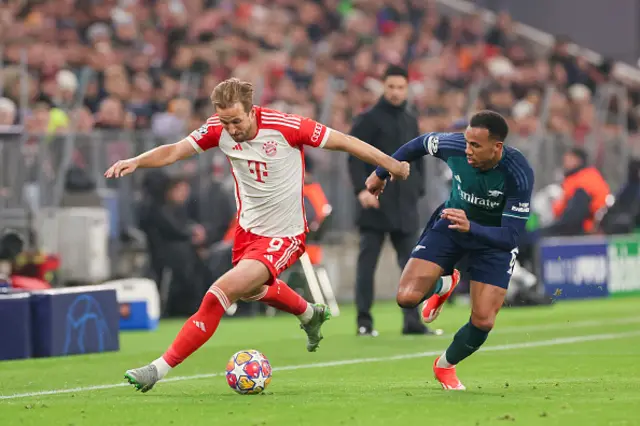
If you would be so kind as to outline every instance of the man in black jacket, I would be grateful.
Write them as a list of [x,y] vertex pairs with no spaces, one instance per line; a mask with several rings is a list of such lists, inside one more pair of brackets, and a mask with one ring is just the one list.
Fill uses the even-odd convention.
[[[386,235],[388,234],[396,252],[398,265],[402,271],[416,242],[419,220],[417,208],[419,198],[424,194],[424,182],[422,159],[412,165],[412,172],[408,179],[402,183],[389,182],[385,189],[384,197],[378,199],[365,189],[365,180],[375,169],[354,157],[349,157],[349,171],[358,201],[357,222],[360,234],[360,249],[357,266],[356,287],[356,295],[358,335],[378,335],[373,326],[373,319],[370,312],[373,303],[374,275],[381,249]],[[384,77],[384,93],[377,104],[356,118],[351,134],[390,155],[406,142],[420,135],[417,118],[407,111],[408,83],[407,71],[397,66],[389,66]],[[421,322],[416,309],[405,309],[403,334],[430,334],[428,328]]]

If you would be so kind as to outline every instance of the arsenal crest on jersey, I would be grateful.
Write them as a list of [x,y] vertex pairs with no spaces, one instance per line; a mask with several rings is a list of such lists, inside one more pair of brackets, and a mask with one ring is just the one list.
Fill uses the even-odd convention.
[[273,141],[268,141],[264,143],[263,148],[264,151],[267,156],[272,157],[277,154],[277,142]]

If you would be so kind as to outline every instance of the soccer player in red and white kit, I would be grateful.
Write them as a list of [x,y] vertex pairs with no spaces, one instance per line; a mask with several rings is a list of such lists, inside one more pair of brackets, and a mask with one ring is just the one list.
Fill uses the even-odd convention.
[[408,163],[398,161],[360,140],[331,129],[311,119],[283,113],[253,105],[253,86],[237,79],[230,79],[219,83],[210,96],[216,113],[201,127],[179,142],[158,147],[133,158],[119,161],[106,171],[105,176],[118,178],[130,174],[138,168],[162,167],[215,147],[219,147],[229,160],[235,183],[238,224],[234,241],[232,261],[234,267],[215,282],[205,295],[198,310],[183,326],[173,343],[161,357],[144,367],[128,370],[124,377],[139,390],[147,392],[172,369],[182,362],[208,340],[214,333],[225,311],[237,300],[261,301],[278,309],[298,316],[302,329],[307,333],[307,351],[316,351],[322,337],[321,326],[331,316],[327,306],[308,302],[278,278],[279,274],[293,264],[305,250],[305,237],[308,232],[303,202],[304,146],[308,146],[347,152],[366,162],[387,169],[395,179],[405,180],[411,171]]

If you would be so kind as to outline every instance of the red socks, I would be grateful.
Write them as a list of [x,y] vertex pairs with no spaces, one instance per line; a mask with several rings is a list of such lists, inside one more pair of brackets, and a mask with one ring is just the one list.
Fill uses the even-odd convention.
[[[229,299],[218,287],[212,286],[205,296],[197,312],[189,318],[180,331],[172,344],[162,357],[170,367],[174,367],[181,363],[211,338],[219,324],[220,320],[230,305]],[[302,318],[306,316],[309,305],[307,301],[281,280],[276,279],[272,286],[266,286],[262,293],[244,300],[261,301],[279,310],[287,312]],[[314,311],[308,310],[311,315]]]
[[212,286],[203,299],[198,311],[185,323],[172,344],[163,356],[169,366],[174,367],[182,362],[211,338],[219,324],[220,320],[230,305],[228,298],[218,287]]
[[258,301],[263,302],[279,310],[298,316],[303,314],[307,310],[308,302],[301,296],[292,289],[284,282],[282,280],[276,279],[271,286],[266,286],[266,290],[259,294],[251,298],[247,298],[244,300]]

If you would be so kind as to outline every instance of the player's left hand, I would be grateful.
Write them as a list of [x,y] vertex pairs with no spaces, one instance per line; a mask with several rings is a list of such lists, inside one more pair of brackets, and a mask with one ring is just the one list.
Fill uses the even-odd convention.
[[380,179],[374,171],[367,179],[365,183],[366,188],[369,192],[377,197],[382,193],[386,185],[386,180]]
[[450,221],[449,229],[453,229],[465,233],[470,231],[470,222],[467,217],[465,211],[460,209],[444,209],[441,213],[441,217]]

